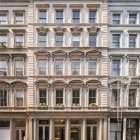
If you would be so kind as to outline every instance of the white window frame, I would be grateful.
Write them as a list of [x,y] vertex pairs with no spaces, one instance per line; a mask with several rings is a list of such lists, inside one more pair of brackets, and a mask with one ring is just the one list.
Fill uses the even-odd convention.
[[[24,24],[25,22],[25,13],[20,11],[17,13],[16,11],[14,15],[15,16],[14,19],[14,23],[20,25],[20,24]],[[22,15],[20,14],[24,15],[22,17],[23,19],[21,23],[18,21],[17,23],[16,16],[18,15]]]
[[42,24],[42,22],[40,22],[39,14],[40,10],[44,10],[45,11],[46,9],[46,22],[43,24],[48,23],[48,9],[46,8],[39,8],[37,11],[37,23]]
[[[64,60],[62,59],[55,59],[55,63],[54,61],[55,65],[55,69],[54,72],[55,70],[55,75],[61,76],[64,75],[64,68],[65,64],[64,66]],[[56,67],[56,62],[58,61],[63,63],[62,68],[63,66],[62,74],[61,75],[57,74],[56,70],[57,72]]]
[[[6,37],[6,41],[5,46],[8,47],[8,33],[0,33],[0,36],[2,36]],[[2,43],[4,42],[0,42],[0,44]]]
[[[81,75],[81,64],[82,66],[81,60],[77,59],[72,59],[74,60],[71,60],[71,75],[73,75],[77,76]],[[79,62],[79,74],[73,74],[73,69],[72,68],[73,68],[72,65],[72,64],[74,61]]]
[[63,88],[59,87],[57,88],[56,86],[55,91],[55,105],[57,105],[56,100],[56,91],[58,90],[62,90],[63,94],[62,99],[63,97],[63,101],[62,105],[65,105],[65,89],[62,87]]
[[[64,22],[64,9],[55,9],[55,23],[58,24],[63,24]],[[62,11],[63,13],[63,15],[62,20],[63,18],[62,23],[61,22],[57,22],[56,12],[58,11]]]
[[48,47],[48,32],[46,35],[42,35],[42,36],[46,36],[46,46],[43,46],[39,45],[39,36],[41,36],[37,31],[37,47],[44,48],[44,47]]
[[1,25],[6,24],[8,24],[8,14],[10,13],[4,12],[6,13],[1,12],[3,13],[0,13],[0,16],[5,16],[6,17],[6,21],[5,22],[1,21],[0,22]]
[[9,106],[9,100],[10,102],[9,95],[9,90],[6,88],[1,88],[0,90],[4,90],[2,91],[6,90],[7,101],[7,105],[5,106],[0,106],[1,107],[5,107]]
[[16,37],[18,36],[22,36],[23,37],[23,41],[22,44],[21,44],[24,48],[25,44],[25,34],[23,33],[15,33],[15,37],[14,42],[15,46],[17,46],[17,43],[21,43],[22,42],[16,42]]
[[2,58],[4,59],[0,59],[0,61],[5,61],[6,63],[6,76],[10,75],[9,74],[9,66],[8,59],[4,58],[6,59]]
[[[97,21],[97,9],[89,9],[88,14],[88,23],[91,24],[95,24]],[[95,22],[91,23],[90,20],[91,16],[90,18],[90,11],[94,11],[96,13],[95,16]],[[93,20],[93,17],[92,18]]]
[[[73,9],[72,10],[72,18],[71,23],[76,24],[80,24],[81,22],[81,9],[77,8]],[[73,20],[74,22],[73,18],[74,20],[73,15],[73,11],[79,11],[79,23],[74,23]]]

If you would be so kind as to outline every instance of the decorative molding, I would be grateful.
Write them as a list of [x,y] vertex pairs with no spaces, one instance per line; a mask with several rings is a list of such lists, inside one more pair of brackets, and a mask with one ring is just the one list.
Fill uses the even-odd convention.
[[47,33],[49,30],[49,28],[46,28],[42,26],[42,27],[37,28],[38,33],[41,35],[47,35]]
[[54,27],[54,31],[58,34],[63,34],[66,30],[66,28],[61,27],[63,26],[59,26],[55,28]]
[[80,34],[83,30],[84,29],[79,26],[75,26],[71,28],[70,29],[73,34]]

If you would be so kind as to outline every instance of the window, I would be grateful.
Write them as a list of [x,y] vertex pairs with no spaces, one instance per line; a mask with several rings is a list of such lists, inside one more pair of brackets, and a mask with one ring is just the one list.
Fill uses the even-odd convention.
[[136,41],[137,35],[133,34],[130,34],[129,37],[129,48],[135,48],[136,46]]
[[117,107],[115,106],[120,106],[120,89],[112,89],[111,103],[112,106],[115,107],[113,106]]
[[24,43],[24,35],[22,34],[16,34],[15,37],[15,47],[23,47]]
[[18,76],[23,76],[24,72],[24,61],[22,60],[15,60],[15,75]]
[[7,90],[3,89],[5,90],[1,89],[0,90],[0,106],[7,106],[8,105],[8,101]]
[[3,48],[7,47],[7,42],[8,38],[7,40],[7,34],[0,34],[0,47],[4,46],[3,47]]
[[10,140],[10,121],[6,120],[0,120],[0,136],[1,140]]
[[129,14],[129,24],[136,24],[137,14]]
[[76,24],[80,23],[80,10],[75,10],[71,11],[73,12],[73,23]]
[[79,47],[80,45],[80,35],[73,35],[73,41],[72,39],[73,47]]
[[47,104],[47,90],[42,88],[40,88],[39,91],[39,105],[42,106],[46,106]]
[[120,24],[120,14],[113,14],[113,22],[112,20],[113,24]]
[[63,10],[56,10],[56,23],[63,23]]
[[63,104],[63,89],[56,89],[56,104],[60,104],[58,105]]
[[90,60],[88,64],[88,74],[91,75],[96,75],[96,71],[97,67],[96,69],[97,64],[95,60]]
[[47,19],[47,11],[44,9],[40,9],[39,12],[39,16],[38,14],[39,18],[39,21],[37,22],[42,23],[46,23]]
[[72,63],[72,75],[80,75],[80,61],[76,60],[73,60]]
[[113,34],[112,39],[113,43],[112,41],[112,48],[119,48],[120,46],[120,34]]
[[96,35],[89,35],[89,47],[96,47]]
[[89,92],[89,104],[93,104],[92,103],[96,104],[96,90],[92,89],[90,89]]
[[41,47],[46,47],[47,43],[46,44],[47,39],[46,41],[46,35],[39,35],[38,38],[38,46]]
[[0,76],[6,76],[7,74],[7,61],[3,60],[0,60]]
[[120,76],[120,60],[113,60],[112,63],[112,68],[111,75],[114,76]]
[[24,90],[22,89],[16,89],[16,106],[20,106],[18,107],[23,106],[24,106]]
[[15,23],[18,24],[24,24],[24,14],[22,13],[16,13],[15,16]]
[[38,62],[38,74],[41,75],[46,75],[47,65],[47,60],[43,59],[39,59]]
[[63,45],[63,34],[56,34],[56,42],[55,43],[56,47],[62,47]]
[[56,60],[55,65],[55,71],[56,75],[63,75],[63,61],[61,60]]
[[96,22],[96,11],[94,10],[89,10],[89,23],[91,23],[91,24]]
[[136,107],[136,98],[137,90],[135,89],[129,89],[129,107]]
[[3,13],[0,13],[0,24],[7,24],[8,22],[7,18],[7,14],[5,13],[1,14]]
[[117,119],[110,119],[110,139],[113,140],[121,140],[122,136],[122,125],[120,122],[119,125]]
[[80,90],[78,89],[73,89],[72,94],[72,104],[75,105],[79,105],[80,103]]
[[139,140],[139,119],[127,119],[126,126],[126,140]]
[[136,76],[136,72],[137,62],[136,60],[130,60],[129,63],[129,76]]

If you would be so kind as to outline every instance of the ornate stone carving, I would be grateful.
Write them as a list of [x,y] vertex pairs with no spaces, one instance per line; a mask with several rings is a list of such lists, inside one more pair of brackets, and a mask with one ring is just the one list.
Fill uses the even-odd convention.
[[83,30],[84,29],[78,26],[74,26],[76,27],[70,28],[70,29],[73,34],[78,34],[82,32]]
[[60,26],[59,26],[55,28],[54,27],[54,31],[58,34],[63,34],[66,30],[67,29]]
[[49,29],[42,26],[43,27],[39,27],[37,30],[40,35],[46,35],[49,30]]

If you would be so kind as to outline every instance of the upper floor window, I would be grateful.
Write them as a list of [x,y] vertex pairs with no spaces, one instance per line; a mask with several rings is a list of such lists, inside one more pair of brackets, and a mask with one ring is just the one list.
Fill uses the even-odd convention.
[[38,74],[41,75],[46,75],[47,67],[47,60],[43,59],[39,59],[38,62]]
[[134,13],[130,13],[132,14],[129,14],[129,24],[136,24],[137,16],[138,15]]
[[7,43],[8,39],[7,34],[0,34],[0,48],[4,48],[7,47]]
[[72,63],[72,75],[80,75],[80,61],[76,60],[73,60]]
[[43,35],[39,34],[38,37],[38,46],[41,47],[46,47],[47,43],[47,39],[46,35]]
[[137,35],[135,34],[129,34],[129,48],[135,48],[136,47],[136,43]]
[[22,89],[16,89],[16,94],[15,99],[16,97],[16,104],[15,102],[16,106],[20,106],[18,107],[23,106],[24,106],[24,102],[25,98],[24,95],[25,97],[24,92],[24,90]]
[[115,24],[120,24],[120,14],[115,13],[114,12],[113,17],[112,23]]
[[129,76],[136,76],[136,72],[137,62],[136,60],[130,60],[129,63]]
[[89,37],[89,47],[96,47],[96,35],[90,34]]
[[38,102],[40,106],[46,106],[47,104],[47,89],[43,88],[39,88],[39,93],[38,98],[39,96]]
[[79,47],[80,45],[80,35],[73,35],[72,41],[73,47]]
[[0,24],[7,24],[8,22],[7,14],[5,13],[0,13]]
[[5,89],[0,89],[0,106],[7,106],[8,104],[8,97],[7,90]]
[[63,10],[56,10],[56,23],[63,23]]
[[7,74],[7,61],[5,60],[0,60],[0,76],[6,76]]
[[56,89],[56,106],[58,104],[59,105],[63,105],[63,89]]
[[61,60],[56,60],[55,65],[55,74],[58,75],[63,75],[63,61]]
[[112,89],[112,91],[111,102],[112,106],[120,106],[120,89]]
[[89,10],[89,23],[95,23],[96,21],[96,11],[94,10]]
[[22,13],[18,12],[20,13],[15,13],[15,23],[18,24],[24,24],[24,13]]
[[72,13],[73,13],[72,16],[73,20],[72,18],[74,24],[76,24],[80,23],[80,10],[73,10]]
[[97,64],[95,60],[90,60],[88,64],[88,74],[91,75],[96,75],[96,71],[97,67],[96,69],[97,65]]
[[112,48],[119,48],[120,46],[120,34],[113,34],[112,37],[112,42],[113,40],[112,44]]
[[137,90],[135,89],[129,89],[129,107],[136,107],[136,96]]
[[114,76],[120,76],[120,60],[113,60],[112,63],[112,68],[111,75]]
[[89,92],[89,104],[96,104],[96,90],[94,89],[90,89]]
[[23,76],[24,74],[24,61],[22,60],[15,60],[15,75],[18,76]]
[[38,22],[41,23],[46,23],[47,21],[47,10],[45,9],[40,9],[38,15]]
[[80,105],[80,90],[78,89],[73,89],[72,92],[72,105]]
[[56,47],[62,47],[63,45],[63,34],[56,34],[56,38],[55,43]]
[[24,45],[24,34],[15,34],[15,47],[20,48],[22,48]]

